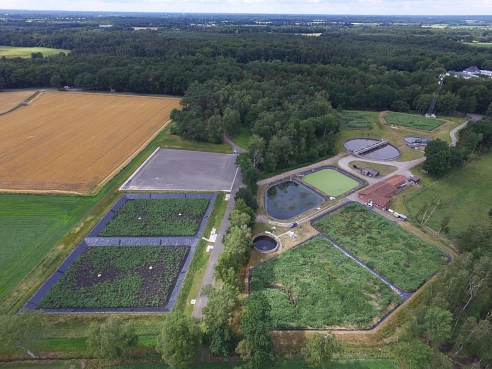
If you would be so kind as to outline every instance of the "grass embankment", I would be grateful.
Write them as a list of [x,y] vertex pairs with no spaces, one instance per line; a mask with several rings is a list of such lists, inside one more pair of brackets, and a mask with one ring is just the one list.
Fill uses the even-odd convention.
[[430,131],[436,128],[445,123],[445,120],[428,118],[419,114],[412,114],[392,112],[388,112],[384,115],[384,119],[390,124],[400,126],[408,127],[421,130]]
[[382,164],[365,162],[363,161],[358,161],[356,160],[349,163],[350,166],[353,167],[353,165],[357,165],[359,168],[363,169],[367,167],[368,167],[377,171],[380,173],[380,177],[383,177],[397,170],[397,167]]
[[402,228],[397,226],[387,219],[369,210],[357,203],[353,203],[342,208],[335,212],[328,215],[314,223],[314,226],[376,271],[404,290],[411,291],[416,290],[436,272],[438,268],[446,263],[447,257],[443,252],[433,245],[423,240]]
[[322,238],[314,238],[258,267],[252,273],[250,285],[253,292],[257,291],[266,295],[272,307],[271,313],[275,328],[309,327],[314,328],[334,327],[355,328],[369,328],[374,324],[388,311],[400,302],[400,298],[386,285],[375,276],[342,253],[327,240]]
[[59,49],[40,47],[18,47],[4,46],[0,46],[0,57],[4,56],[7,58],[13,58],[17,57],[24,58],[30,58],[32,53],[36,53],[41,52],[45,56],[57,55],[61,52],[66,54],[70,53],[70,50],[64,49]]
[[338,196],[358,186],[359,182],[333,169],[323,169],[310,174],[303,177],[303,181],[304,181],[328,195],[333,196]]
[[[327,368],[330,369],[394,369],[398,368],[389,360],[340,360],[338,361],[332,361]],[[241,362],[217,362],[215,363],[200,363],[188,365],[189,369],[232,369],[240,367]],[[291,360],[293,361],[280,361],[275,366],[264,369],[306,369],[313,368],[302,361]],[[139,364],[137,365],[125,365],[113,367],[110,369],[168,369],[169,367],[163,364]],[[10,369],[27,369],[27,367],[13,367]]]
[[433,213],[426,225],[438,232],[441,227],[441,223],[444,217],[450,216],[449,229],[450,227],[450,236],[456,237],[471,224],[476,224],[487,219],[487,213],[492,207],[492,154],[489,153],[475,160],[464,167],[454,172],[442,180],[435,183],[413,196],[407,199],[407,203],[412,216],[416,215],[422,207],[434,197],[442,202]]

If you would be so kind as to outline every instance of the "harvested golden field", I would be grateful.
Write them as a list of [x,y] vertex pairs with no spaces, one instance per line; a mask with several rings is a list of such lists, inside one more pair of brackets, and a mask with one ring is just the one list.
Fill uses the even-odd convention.
[[27,106],[0,117],[0,191],[86,193],[107,181],[125,165],[153,139],[169,120],[171,109],[179,107],[179,98],[170,98],[126,95],[113,95],[84,93],[51,92],[43,93]]
[[17,92],[0,92],[0,114],[7,112],[18,106],[23,102],[28,99],[36,93],[35,91],[21,91]]

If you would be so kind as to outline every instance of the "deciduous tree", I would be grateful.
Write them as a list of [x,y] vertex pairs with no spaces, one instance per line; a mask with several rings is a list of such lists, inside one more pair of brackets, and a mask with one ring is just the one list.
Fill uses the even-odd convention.
[[114,318],[108,318],[106,322],[100,324],[94,322],[90,324],[88,339],[88,346],[91,353],[101,359],[114,359],[128,357],[137,345],[138,341],[138,337],[135,332],[133,324],[129,323],[124,324],[120,319]]
[[334,335],[330,333],[324,334],[316,333],[307,340],[305,347],[300,350],[304,358],[304,359],[310,366],[318,368],[327,368],[335,354],[339,354],[343,351],[341,345]]

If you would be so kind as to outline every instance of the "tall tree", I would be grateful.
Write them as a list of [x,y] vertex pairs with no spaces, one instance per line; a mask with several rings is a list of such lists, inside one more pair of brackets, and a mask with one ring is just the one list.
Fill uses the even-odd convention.
[[33,312],[30,310],[25,310],[22,314],[6,315],[0,316],[0,346],[7,352],[13,352],[18,350],[22,350],[32,358],[38,358],[33,352],[37,349],[36,340],[39,339],[42,329],[42,324],[41,312]]
[[239,290],[235,287],[225,283],[221,289],[216,289],[210,294],[207,305],[203,310],[205,317],[204,321],[206,329],[205,340],[212,354],[219,356],[229,357],[237,344],[237,340],[230,326],[233,312],[237,305],[238,301]]
[[428,171],[432,174],[437,176],[446,173],[450,168],[450,150],[448,144],[440,139],[436,139],[429,142],[427,145],[425,150],[426,160],[424,163],[423,168]]
[[453,318],[451,312],[447,310],[442,309],[438,307],[432,307],[428,309],[426,314],[424,318],[424,326],[426,330],[429,339],[432,343],[438,347],[442,342],[450,336],[452,326],[452,322]]
[[156,349],[162,356],[164,362],[174,368],[180,369],[185,367],[187,362],[191,361],[197,357],[201,342],[202,334],[199,324],[199,319],[185,316],[180,312],[173,312],[167,316],[160,334],[157,339]]
[[102,359],[114,359],[127,357],[131,354],[133,349],[137,346],[138,340],[133,324],[129,323],[123,324],[120,319],[110,317],[105,322],[100,324],[94,322],[90,324],[88,339],[88,347],[91,353]]
[[272,367],[275,362],[274,348],[272,339],[268,332],[272,328],[271,314],[271,308],[266,297],[260,293],[253,293],[243,301],[244,309],[241,320],[241,332],[245,337],[237,346],[236,351],[247,364],[248,368],[252,369],[256,369]]
[[301,349],[301,353],[303,356],[306,363],[313,367],[320,368],[327,368],[335,354],[340,354],[343,350],[341,345],[334,335],[330,333],[325,334],[315,333],[307,341],[305,346]]

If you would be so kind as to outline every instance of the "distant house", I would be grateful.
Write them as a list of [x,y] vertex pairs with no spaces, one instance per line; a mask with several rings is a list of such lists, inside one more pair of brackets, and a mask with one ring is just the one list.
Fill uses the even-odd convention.
[[389,207],[390,203],[389,197],[393,195],[397,190],[400,187],[406,183],[406,177],[399,175],[395,175],[385,180],[372,185],[360,191],[358,195],[360,199],[380,209],[385,210]]
[[373,177],[378,177],[380,173],[380,172],[368,167],[367,167],[362,170],[362,174],[366,176]]
[[474,74],[462,72],[458,72],[450,71],[446,74],[448,75],[452,75],[457,78],[459,77],[463,77],[465,79],[478,78],[478,76]]

